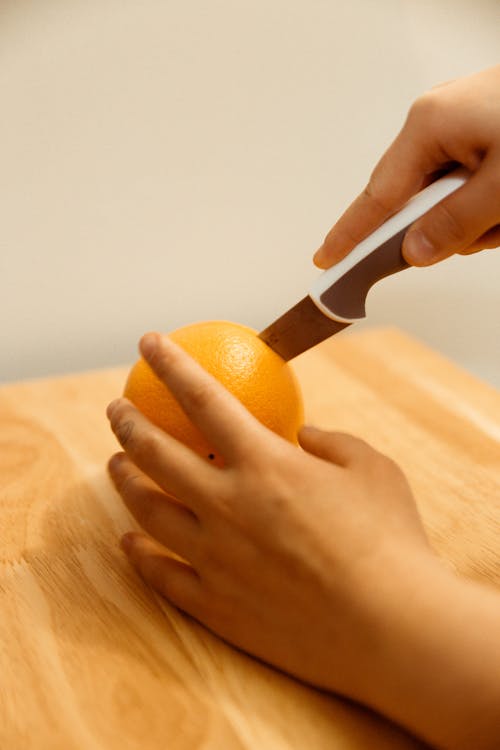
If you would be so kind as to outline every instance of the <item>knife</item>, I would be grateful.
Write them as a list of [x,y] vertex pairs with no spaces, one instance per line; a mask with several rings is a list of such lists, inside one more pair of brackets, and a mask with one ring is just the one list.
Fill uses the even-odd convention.
[[401,249],[404,236],[411,224],[451,193],[464,184],[471,174],[464,168],[459,168],[435,181],[411,198],[404,206],[361,242],[342,260],[321,274],[312,285],[308,295],[281,316],[259,334],[260,338],[285,360],[290,360],[303,352],[365,317],[365,301],[370,288],[382,278],[406,269],[409,265],[402,256]]

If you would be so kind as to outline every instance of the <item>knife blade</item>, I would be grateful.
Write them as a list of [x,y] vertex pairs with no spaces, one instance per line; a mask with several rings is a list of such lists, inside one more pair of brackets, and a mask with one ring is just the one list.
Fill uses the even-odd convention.
[[361,242],[342,260],[322,273],[311,286],[309,294],[260,332],[259,337],[284,359],[289,360],[354,323],[366,317],[365,302],[370,288],[379,280],[410,267],[402,256],[401,247],[405,233],[412,224],[435,205],[464,184],[471,174],[464,168],[459,168],[432,183],[414,196],[398,211]]

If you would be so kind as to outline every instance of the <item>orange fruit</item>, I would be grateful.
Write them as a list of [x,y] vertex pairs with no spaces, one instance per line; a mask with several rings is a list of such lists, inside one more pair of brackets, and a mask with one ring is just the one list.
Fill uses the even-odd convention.
[[[170,338],[183,348],[242,402],[249,411],[267,427],[289,441],[297,442],[297,432],[303,421],[303,409],[301,393],[297,380],[290,366],[258,337],[255,331],[248,327],[225,321],[207,321],[182,327],[169,334]],[[222,465],[222,459],[182,410],[167,387],[162,383],[142,357],[131,369],[125,387],[124,396],[131,400],[152,422],[195,451],[218,465]]]

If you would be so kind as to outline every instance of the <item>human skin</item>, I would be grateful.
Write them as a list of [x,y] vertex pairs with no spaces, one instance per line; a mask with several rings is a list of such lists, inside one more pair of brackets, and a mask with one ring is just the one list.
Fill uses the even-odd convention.
[[482,249],[500,246],[500,64],[484,71],[437,86],[417,99],[411,108],[403,128],[376,166],[365,188],[331,229],[314,258],[316,265],[325,269],[342,259],[358,243],[401,207],[409,198],[434,179],[436,173],[458,164],[466,166],[472,174],[466,184],[429,211],[408,230],[402,246],[403,255],[410,264],[420,266],[433,264],[455,253],[468,254]]
[[441,562],[428,543],[410,488],[398,465],[355,437],[306,427],[299,432],[300,447],[287,442],[260,424],[228,391],[167,337],[149,333],[141,340],[141,353],[224,459],[224,468],[215,467],[148,421],[127,399],[117,399],[107,408],[111,427],[124,450],[109,461],[110,475],[122,499],[145,533],[135,531],[124,536],[121,546],[146,581],[171,602],[230,643],[315,686],[341,694],[375,709],[436,747],[445,750],[495,750],[500,741],[500,598],[494,590],[459,578]]

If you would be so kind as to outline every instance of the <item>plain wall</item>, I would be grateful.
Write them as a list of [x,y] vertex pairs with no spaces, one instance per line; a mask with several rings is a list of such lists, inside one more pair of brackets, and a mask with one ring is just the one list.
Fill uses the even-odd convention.
[[[150,329],[168,330],[201,319],[225,318],[261,329],[301,298],[317,274],[310,257],[335,219],[364,185],[374,164],[398,131],[414,98],[432,85],[498,63],[500,6],[497,0],[215,0],[1,0],[0,15],[0,380],[6,381],[131,362],[139,335]],[[431,269],[413,269],[382,282],[370,293],[366,326],[397,325],[482,377],[500,385],[500,253],[496,250],[465,258],[454,258]]]

